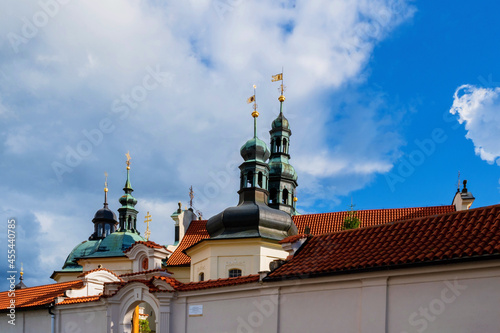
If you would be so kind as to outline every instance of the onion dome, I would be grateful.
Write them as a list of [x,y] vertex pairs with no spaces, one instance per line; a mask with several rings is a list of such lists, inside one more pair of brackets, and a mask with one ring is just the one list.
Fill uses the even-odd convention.
[[96,212],[92,222],[96,222],[113,221],[117,224],[117,220],[116,215],[113,211],[108,208],[108,204],[106,202],[104,206],[104,207],[100,209]]
[[273,121],[271,125],[272,129],[289,130],[289,123],[287,119],[281,111],[277,118]]
[[242,157],[245,161],[256,161],[264,163],[267,161],[270,155],[270,152],[265,142],[256,137],[254,137],[246,142],[240,149],[240,153]]
[[270,172],[270,176],[275,176],[280,178],[284,178],[292,180],[296,182],[298,178],[298,176],[293,166],[286,161],[286,162],[279,159],[274,159],[269,162]]

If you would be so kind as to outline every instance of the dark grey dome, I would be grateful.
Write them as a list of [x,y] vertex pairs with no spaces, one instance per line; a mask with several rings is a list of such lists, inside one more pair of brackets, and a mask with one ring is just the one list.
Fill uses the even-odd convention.
[[108,208],[107,204],[104,205],[106,206],[102,208],[97,211],[92,222],[102,222],[111,221],[111,220],[117,223],[118,223],[117,220],[116,215],[113,211]]
[[260,237],[277,240],[281,240],[288,236],[297,234],[297,229],[290,215],[283,211],[271,208],[266,204],[268,196],[267,190],[256,188],[244,188],[239,191],[240,199],[238,206],[225,209],[224,211],[210,218],[207,222],[206,228],[211,238],[237,238]]

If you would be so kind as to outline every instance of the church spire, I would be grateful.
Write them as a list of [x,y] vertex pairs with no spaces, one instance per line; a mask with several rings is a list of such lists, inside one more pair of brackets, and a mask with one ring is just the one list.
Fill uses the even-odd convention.
[[106,171],[105,173],[105,178],[104,195],[104,208],[108,208],[107,198],[108,188],[107,181],[108,175]]
[[254,95],[247,99],[247,103],[254,103],[253,107],[253,111],[251,114],[254,120],[254,137],[249,140],[241,147],[240,152],[241,155],[245,161],[240,167],[241,173],[241,184],[240,189],[249,187],[253,188],[258,187],[267,190],[268,182],[269,167],[266,162],[270,154],[266,144],[257,137],[257,119],[260,113],[257,111],[256,96],[256,87],[254,84]]
[[94,230],[93,234],[89,238],[89,240],[96,240],[105,238],[109,234],[114,232],[117,224],[116,216],[115,213],[108,208],[107,196],[108,190],[107,180],[108,176],[107,172],[105,172],[104,197],[104,202],[103,207],[96,212],[92,221],[94,224]]
[[23,265],[21,262],[21,267],[20,274],[19,283],[15,285],[15,290],[27,288],[27,287],[23,282],[23,276],[24,274],[23,269]]
[[126,155],[127,159],[126,163],[127,167],[127,176],[125,185],[123,189],[125,193],[119,200],[122,205],[122,207],[118,209],[119,213],[119,231],[130,231],[138,233],[136,226],[138,212],[135,208],[137,201],[131,194],[133,191],[130,180],[130,163],[131,157],[128,151]]
[[284,92],[286,88],[283,83],[283,72],[272,76],[272,82],[281,81],[280,90],[280,95],[278,99],[280,103],[280,112],[278,116],[272,123],[272,128],[270,132],[271,138],[271,154],[269,162],[270,171],[269,176],[269,187],[270,195],[269,206],[278,209],[285,211],[292,215],[296,215],[295,206],[295,193],[297,185],[297,175],[293,167],[289,162],[290,157],[289,152],[289,147],[290,137],[292,133],[289,127],[289,123],[283,112],[283,106],[285,99]]

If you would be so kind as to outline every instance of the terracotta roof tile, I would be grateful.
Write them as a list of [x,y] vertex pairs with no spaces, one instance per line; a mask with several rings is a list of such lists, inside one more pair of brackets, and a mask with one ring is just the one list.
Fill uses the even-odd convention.
[[155,269],[151,270],[143,271],[132,273],[121,274],[119,277],[127,277],[135,275],[146,274],[157,272],[165,272],[170,274],[174,274],[165,269],[161,269],[161,268],[159,269]]
[[[360,227],[366,227],[395,221],[442,214],[455,211],[454,205],[446,206],[421,207],[407,208],[387,209],[363,210],[357,211],[356,215],[361,221]],[[298,229],[299,234],[304,233],[306,226],[309,226],[311,235],[317,235],[336,231],[340,231],[347,212],[334,212],[332,213],[310,214],[294,216],[293,219]],[[206,229],[206,220],[193,220],[186,232],[178,247],[168,259],[167,266],[184,266],[190,264],[190,257],[186,255],[183,251],[204,239],[209,238],[209,235]]]
[[67,298],[63,300],[63,301],[56,304],[57,306],[62,305],[73,304],[82,303],[91,302],[99,300],[101,296],[99,295],[97,296],[89,296],[81,297]]
[[[15,290],[16,309],[41,306],[47,305],[53,302],[56,297],[60,297],[65,295],[65,291],[71,289],[78,289],[83,287],[83,281],[79,280],[72,281],[39,286]],[[0,293],[0,310],[5,310],[8,308],[11,298],[8,291]]]
[[187,230],[185,235],[176,249],[171,256],[167,259],[167,266],[176,266],[189,265],[191,260],[189,256],[182,252],[182,251],[204,239],[209,238],[209,235],[206,229],[206,220],[193,220]]
[[[356,211],[356,217],[361,221],[360,228],[396,221],[404,220],[447,213],[455,211],[454,205],[447,205],[445,206],[419,207],[407,208],[385,209],[362,210]],[[341,231],[343,222],[347,216],[347,212],[343,211],[339,212],[299,215],[292,217],[300,233],[304,233],[306,226],[309,226],[311,234],[316,235],[338,231]]]
[[152,241],[137,241],[129,247],[123,251],[125,253],[129,252],[132,248],[139,244],[142,244],[150,248],[162,248],[170,252],[170,251],[165,248],[167,247],[158,244]]
[[279,240],[279,244],[289,243],[293,243],[300,239],[305,238],[307,238],[309,235],[302,233],[300,233],[296,235],[289,236],[280,241]]
[[227,278],[223,278],[215,280],[211,280],[196,282],[182,283],[173,278],[169,277],[154,277],[160,279],[169,283],[175,290],[180,291],[189,291],[206,289],[224,287],[243,284],[255,282],[259,282],[259,277],[258,273],[253,275],[243,276],[239,277]]
[[271,280],[287,278],[308,277],[359,270],[372,269],[379,269],[414,264],[427,264],[435,261],[465,259],[476,259],[480,256],[500,255],[500,205],[491,206],[391,223],[370,227],[331,233],[310,237],[292,259],[268,275],[267,280]]

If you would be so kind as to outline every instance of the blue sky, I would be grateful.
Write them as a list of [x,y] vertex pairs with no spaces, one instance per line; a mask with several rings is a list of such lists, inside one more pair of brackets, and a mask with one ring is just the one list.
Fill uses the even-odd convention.
[[[186,207],[191,184],[195,190],[195,206],[207,218],[237,203],[239,148],[252,134],[251,106],[245,104],[256,83],[259,109],[258,136],[268,142],[270,123],[279,113],[278,84],[270,82],[271,76],[285,67],[285,114],[291,123],[291,162],[299,174],[298,209],[303,213],[347,210],[352,198],[356,209],[391,208],[451,204],[456,188],[458,170],[476,199],[473,207],[497,204],[499,197],[500,69],[498,64],[500,31],[496,16],[500,5],[493,1],[474,3],[463,1],[418,2],[392,1],[235,1],[215,0],[172,2],[142,1],[108,1],[104,4],[49,0],[22,4],[12,0],[2,0],[0,52],[0,189],[3,194],[1,232],[5,235],[7,218],[17,218],[17,263],[23,262],[28,286],[52,282],[49,277],[53,270],[60,268],[70,250],[91,235],[93,213],[102,207],[104,172],[108,173],[110,208],[116,210],[125,180],[125,153],[129,150],[132,157],[131,177],[140,217],[149,211],[153,217],[151,240],[167,245],[173,241],[173,224],[169,216],[180,201]],[[7,238],[3,235],[1,243],[6,252]],[[0,262],[0,270],[6,271],[7,262]]]

